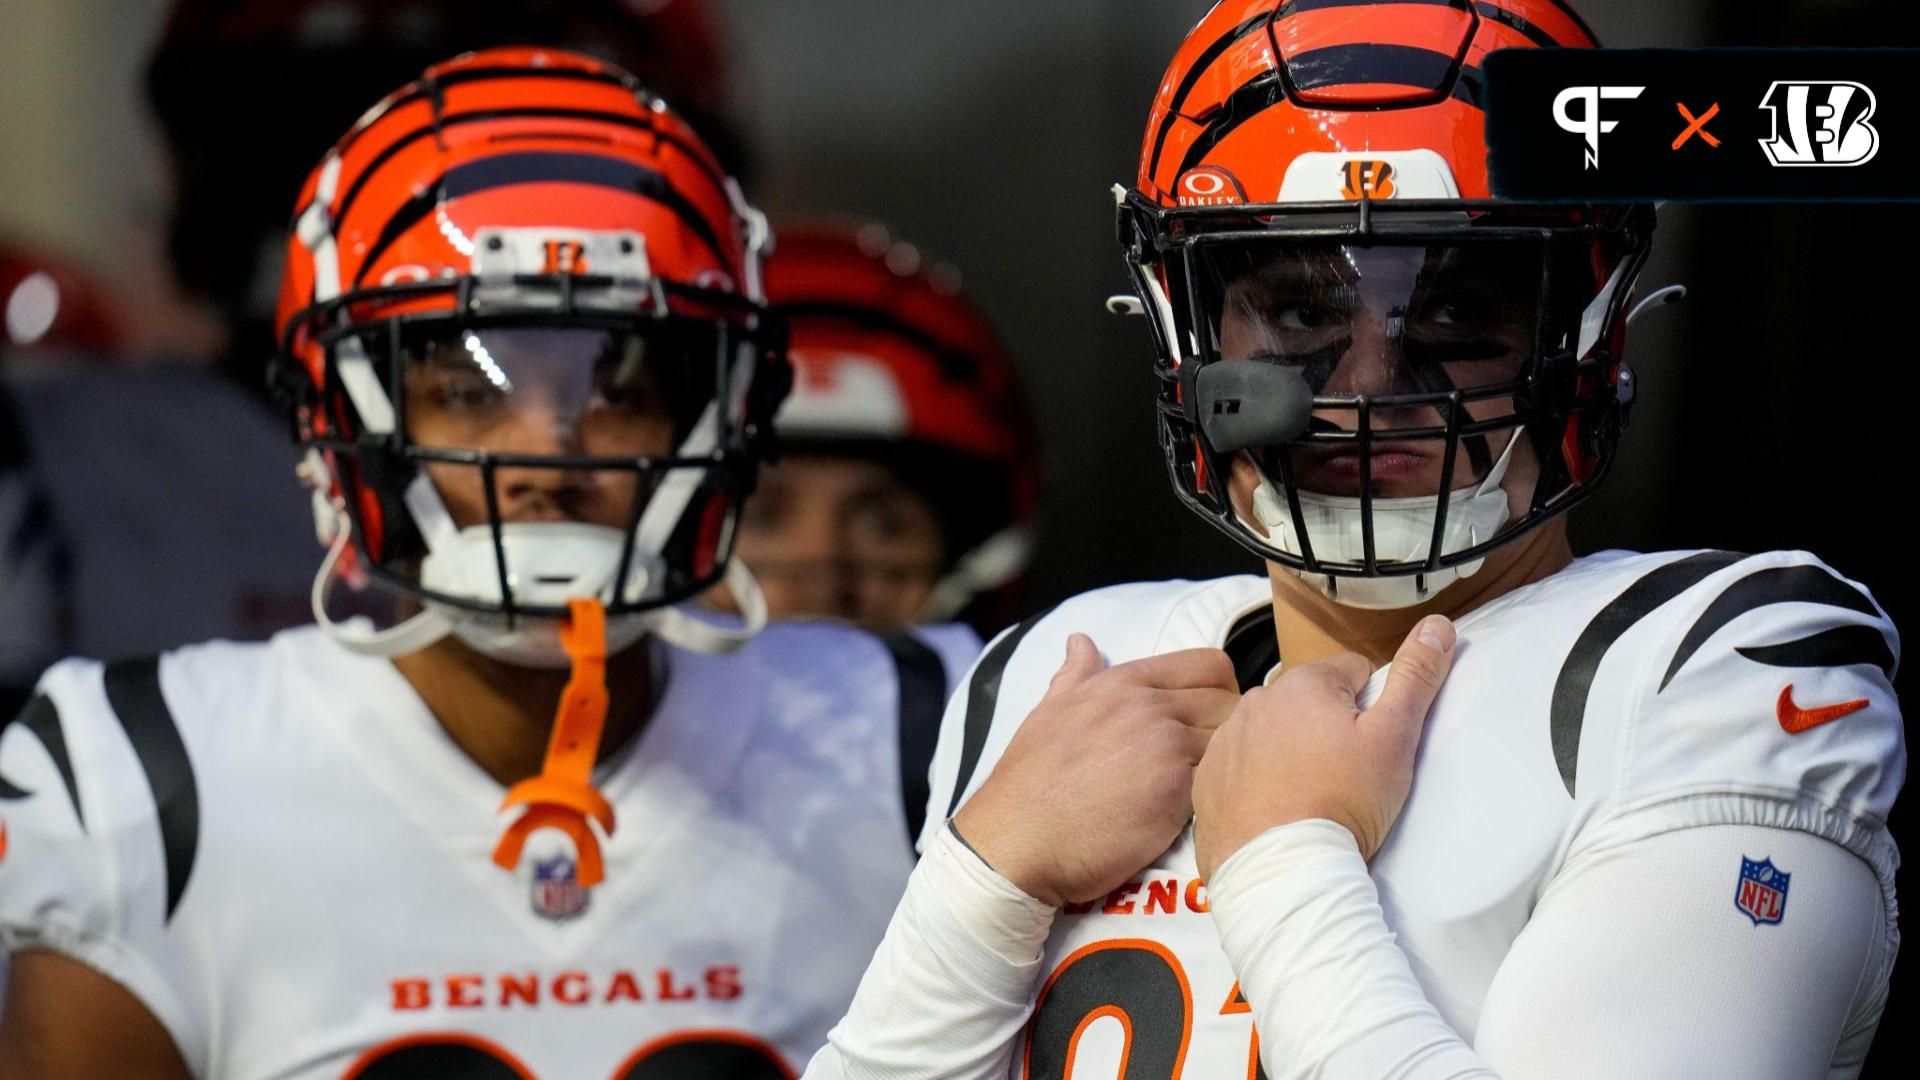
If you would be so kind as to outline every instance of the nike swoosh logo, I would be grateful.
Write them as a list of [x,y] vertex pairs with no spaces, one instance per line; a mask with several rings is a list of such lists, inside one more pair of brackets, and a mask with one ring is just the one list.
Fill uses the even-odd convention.
[[1780,694],[1777,705],[1777,715],[1781,727],[1790,735],[1797,735],[1865,709],[1871,704],[1870,699],[1864,699],[1813,709],[1801,709],[1793,700],[1793,685],[1789,684]]

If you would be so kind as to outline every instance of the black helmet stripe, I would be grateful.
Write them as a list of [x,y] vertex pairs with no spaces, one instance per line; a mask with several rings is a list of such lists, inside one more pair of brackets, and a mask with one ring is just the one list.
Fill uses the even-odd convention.
[[1459,60],[1454,56],[1419,47],[1376,43],[1331,45],[1300,54],[1292,58],[1285,68],[1294,87],[1300,90],[1313,90],[1352,84],[1384,84],[1403,85],[1425,89],[1450,85]]
[[1157,132],[1147,175],[1157,175],[1158,169],[1165,143],[1175,122],[1181,115],[1181,109],[1190,93],[1214,62],[1236,43],[1249,34],[1266,26],[1270,17],[1264,13],[1244,22],[1207,48],[1187,71],[1170,102],[1167,113],[1163,119]]
[[1418,5],[1447,6],[1464,9],[1464,0],[1288,0],[1278,8],[1278,17],[1286,18],[1300,13],[1324,9],[1345,7],[1399,5],[1403,4]]
[[669,208],[724,265],[728,262],[719,240],[702,214],[659,173],[613,157],[587,153],[534,152],[493,156],[453,168],[395,212],[364,259],[356,287],[364,283],[364,277],[390,245],[444,200],[517,184],[560,181],[599,186],[634,193]]
[[[439,130],[466,123],[508,119],[550,119],[577,120],[606,123],[649,133],[661,142],[676,148],[692,161],[719,191],[725,189],[725,179],[701,154],[681,140],[658,129],[648,121],[618,113],[556,108],[526,108],[522,109],[490,110],[451,114],[441,119]],[[343,221],[363,188],[379,170],[404,148],[436,131],[434,125],[425,125],[400,136],[384,149],[356,176],[332,216],[336,221]],[[305,209],[304,205],[295,216],[296,222]]]
[[515,68],[499,67],[462,69],[441,74],[434,79],[430,88],[423,80],[411,83],[382,107],[366,116],[336,144],[335,151],[344,154],[363,133],[371,129],[381,119],[397,110],[421,101],[432,101],[438,92],[448,86],[507,78],[529,78],[597,82],[623,87],[629,85],[627,80],[611,72],[552,66],[540,68]]
[[1554,38],[1542,28],[1514,12],[1483,0],[1478,0],[1474,5],[1475,11],[1492,22],[1498,23],[1518,32],[1541,48],[1558,48],[1567,46]]
[[1182,161],[1180,170],[1182,174],[1193,168],[1220,142],[1246,121],[1285,97],[1283,80],[1277,72],[1266,72],[1250,80],[1234,91],[1221,108],[1210,116],[1204,129],[1191,145]]
[[[1448,86],[1450,95],[1479,108],[1480,72],[1462,65],[1456,70],[1456,59],[1445,54],[1415,47],[1376,44],[1339,45],[1311,51],[1296,57],[1288,68],[1294,89],[1311,90],[1343,85],[1380,83],[1421,87]],[[1182,174],[1196,166],[1217,145],[1241,125],[1287,96],[1287,76],[1270,70],[1251,79],[1233,92],[1224,104],[1205,119],[1206,127],[1190,146],[1180,166]]]

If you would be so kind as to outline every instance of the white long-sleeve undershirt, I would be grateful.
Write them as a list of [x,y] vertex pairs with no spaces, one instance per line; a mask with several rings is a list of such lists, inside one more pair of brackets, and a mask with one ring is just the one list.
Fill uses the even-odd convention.
[[[1269,1080],[1547,1080],[1737,1077],[1747,1080],[1855,1075],[1870,1040],[1897,938],[1888,928],[1880,885],[1870,866],[1840,847],[1810,834],[1750,826],[1712,826],[1670,832],[1637,841],[1563,870],[1550,886],[1489,987],[1473,1045],[1450,1027],[1424,995],[1382,914],[1377,892],[1349,831],[1330,821],[1306,821],[1269,830],[1234,854],[1211,879],[1212,915],[1261,1035],[1261,1058]],[[1794,870],[1789,905],[1780,924],[1756,924],[1734,907],[1736,854],[1764,853]]]
[[[1209,884],[1214,921],[1261,1035],[1261,1059],[1269,1078],[1436,1080],[1730,1077],[1776,1080],[1856,1076],[1879,1017],[1897,939],[1874,871],[1841,847],[1809,834],[1740,824],[1665,832],[1585,859],[1556,876],[1490,986],[1472,1042],[1448,1025],[1421,989],[1383,916],[1375,887],[1349,833],[1331,822],[1309,821],[1269,830],[1227,860]],[[917,870],[849,1012],[805,1072],[805,1080],[966,1080],[1005,1076],[1037,983],[1055,910],[1019,892],[943,828]],[[1755,925],[1734,908],[1730,853],[1766,853],[1794,872],[1788,912],[1780,924]]]

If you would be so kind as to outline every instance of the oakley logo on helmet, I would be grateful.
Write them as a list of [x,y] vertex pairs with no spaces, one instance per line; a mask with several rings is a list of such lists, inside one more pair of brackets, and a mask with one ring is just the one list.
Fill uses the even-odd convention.
[[1759,106],[1771,115],[1772,135],[1759,144],[1774,167],[1851,167],[1865,164],[1875,157],[1879,148],[1879,132],[1868,122],[1876,110],[1876,95],[1866,86],[1856,82],[1773,82]]
[[1344,165],[1342,197],[1348,201],[1359,201],[1363,199],[1391,199],[1396,195],[1395,170],[1391,163],[1377,160],[1353,160]]
[[1239,181],[1226,169],[1215,166],[1205,166],[1191,170],[1183,175],[1177,185],[1177,204],[1182,207],[1201,207],[1245,204],[1247,200]]
[[[1618,127],[1620,121],[1600,119],[1601,102],[1605,100],[1629,100],[1638,98],[1645,90],[1644,86],[1627,87],[1615,86],[1568,87],[1556,97],[1553,107],[1554,120],[1563,131],[1582,136],[1586,142],[1585,166],[1586,170],[1597,170],[1599,166],[1600,135],[1610,133]],[[1571,114],[1571,106],[1577,102],[1583,106],[1578,118]]]

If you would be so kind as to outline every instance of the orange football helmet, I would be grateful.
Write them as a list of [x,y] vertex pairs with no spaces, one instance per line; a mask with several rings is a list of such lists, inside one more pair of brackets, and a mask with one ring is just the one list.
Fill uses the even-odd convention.
[[[314,593],[322,622],[326,581],[350,542],[358,571],[423,602],[425,614],[381,636],[342,639],[371,651],[400,652],[452,631],[482,651],[521,663],[564,665],[557,634],[572,599],[597,598],[605,604],[612,649],[679,614],[665,609],[726,577],[738,505],[751,487],[788,379],[777,323],[766,315],[759,266],[768,231],[696,133],[625,71],[580,54],[520,47],[472,53],[436,66],[374,107],[329,152],[301,191],[279,304],[280,384],[292,399],[322,536],[334,549]],[[471,425],[530,408],[553,414],[556,445],[535,452],[425,436],[408,403],[422,379],[440,409]],[[617,480],[622,509],[593,525],[556,510],[525,524],[502,513],[506,474],[543,477],[562,511]],[[430,474],[476,476],[486,499],[484,520],[459,522]],[[607,416],[642,412],[661,438],[649,452],[595,438]]]
[[[1477,569],[1484,556],[1580,502],[1605,475],[1632,398],[1632,373],[1621,363],[1627,301],[1648,252],[1654,222],[1651,207],[1527,206],[1491,198],[1481,102],[1481,63],[1496,48],[1594,47],[1594,36],[1565,0],[1442,0],[1418,5],[1347,0],[1222,0],[1193,28],[1161,83],[1146,129],[1135,188],[1118,192],[1120,238],[1159,352],[1161,434],[1176,492],[1188,506],[1260,557],[1296,571],[1342,602],[1367,607],[1409,607]],[[1430,459],[1441,461],[1438,490],[1395,494],[1382,480]],[[1236,496],[1230,485],[1236,460],[1257,466],[1259,486]]]
[[898,240],[880,223],[819,223],[782,227],[767,267],[768,303],[787,323],[795,387],[775,420],[782,446],[874,457],[895,465],[936,511],[948,546],[947,565],[921,618],[950,618],[978,596],[1002,588],[1017,579],[1027,564],[1041,471],[1035,430],[1010,355],[983,314],[962,292],[959,271]]

